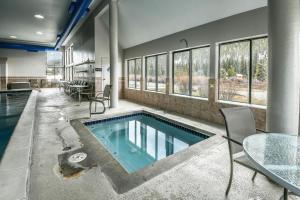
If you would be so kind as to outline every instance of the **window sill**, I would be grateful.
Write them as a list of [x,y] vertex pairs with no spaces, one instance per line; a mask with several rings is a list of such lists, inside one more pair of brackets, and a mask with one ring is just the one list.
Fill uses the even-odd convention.
[[141,91],[141,89],[133,88],[125,88],[129,90]]
[[261,109],[266,110],[267,108],[267,106],[258,105],[245,103],[235,102],[231,101],[217,100],[217,103],[226,104],[238,106],[245,106],[247,107]]
[[208,101],[208,98],[200,97],[191,96],[176,94],[170,94],[170,96],[180,97],[185,98],[199,100]]
[[162,94],[166,95],[166,92],[162,92],[151,90],[144,90],[144,92],[154,93],[158,94]]

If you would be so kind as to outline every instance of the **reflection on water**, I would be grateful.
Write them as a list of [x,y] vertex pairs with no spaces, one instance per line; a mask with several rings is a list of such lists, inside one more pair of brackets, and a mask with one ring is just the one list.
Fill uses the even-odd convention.
[[129,173],[136,171],[145,167],[146,166],[186,148],[206,138],[206,136],[201,137],[197,136],[178,128],[172,126],[163,122],[159,121],[152,117],[141,115],[127,118],[124,119],[106,122],[90,126],[89,127],[94,134],[100,141],[120,163]]
[[135,147],[148,154],[151,158],[155,160],[159,160],[173,154],[190,146],[191,144],[184,140],[181,140],[173,135],[162,132],[152,127],[145,124],[141,124],[141,122],[135,120],[127,122],[128,126],[126,136],[126,141],[131,143],[128,145],[132,145]]

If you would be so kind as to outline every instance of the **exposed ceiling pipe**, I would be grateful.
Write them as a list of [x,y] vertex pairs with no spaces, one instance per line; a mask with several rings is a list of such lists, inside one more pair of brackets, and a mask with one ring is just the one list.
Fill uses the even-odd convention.
[[188,41],[184,38],[179,41],[181,42],[185,42],[186,48],[188,47]]

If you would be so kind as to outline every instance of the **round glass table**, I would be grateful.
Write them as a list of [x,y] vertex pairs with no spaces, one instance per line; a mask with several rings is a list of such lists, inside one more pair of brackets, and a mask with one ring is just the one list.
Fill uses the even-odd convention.
[[300,137],[296,135],[292,135],[275,133],[268,133],[264,134],[258,134],[252,135],[244,139],[243,144],[244,152],[257,168],[267,176],[274,181],[281,185],[284,189],[284,199],[287,199],[288,197],[287,191],[290,191],[299,196],[300,196]]

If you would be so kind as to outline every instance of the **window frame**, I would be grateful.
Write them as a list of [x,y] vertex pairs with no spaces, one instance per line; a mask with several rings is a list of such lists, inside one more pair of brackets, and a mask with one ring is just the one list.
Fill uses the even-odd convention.
[[[244,39],[236,40],[225,42],[218,43],[218,65],[217,76],[218,80],[217,99],[218,101],[234,103],[239,104],[245,104],[259,106],[267,106],[265,105],[253,104],[252,101],[252,82],[253,84],[252,76],[253,68],[252,64],[253,64],[252,58],[253,48],[253,42],[254,40],[263,39],[268,39],[269,41],[269,37],[266,35],[262,36],[254,37]],[[249,64],[248,81],[249,79],[248,86],[248,100],[247,102],[229,101],[221,99],[220,98],[220,82],[221,59],[220,60],[221,53],[221,46],[235,43],[239,43],[241,42],[249,42]]]
[[[141,87],[137,88],[137,80],[136,76],[137,78],[136,67],[136,60],[140,59],[141,61],[141,73],[140,75],[142,79],[142,70],[143,66],[142,59],[143,61],[142,57],[137,57],[135,58],[127,59],[127,88],[129,89],[133,89],[138,90],[142,88],[141,82],[141,78],[140,81],[140,86]],[[131,61],[134,60],[134,87],[129,87],[129,62]]]
[[[208,99],[208,97],[194,96],[192,94],[192,82],[193,70],[192,72],[193,65],[192,67],[193,63],[192,57],[193,57],[192,51],[195,49],[208,48],[209,48],[209,52],[211,48],[211,45],[210,44],[206,45],[200,46],[195,47],[187,48],[179,50],[176,50],[172,52],[172,94],[177,95],[178,95],[195,98]],[[174,73],[174,54],[178,53],[182,53],[183,52],[189,52],[189,86],[189,90],[188,95],[177,93],[175,93],[174,86],[174,76],[175,78]],[[210,61],[210,53],[209,54],[209,63]],[[209,69],[210,67],[210,62],[209,64]],[[209,83],[207,87],[209,88]],[[208,95],[209,97],[209,94]]]
[[[148,91],[160,93],[166,93],[166,89],[165,87],[165,92],[162,92],[158,91],[158,57],[161,56],[166,56],[166,76],[165,80],[167,83],[168,65],[168,53],[167,52],[156,54],[145,56],[145,90]],[[152,58],[154,57],[155,59],[155,90],[152,90],[148,89],[147,85],[148,81],[147,76],[148,72],[147,59]]]
[[62,71],[61,76],[62,74],[62,78],[63,78],[65,74],[64,70],[65,68],[61,66],[58,67],[54,66],[47,66],[46,71],[46,77],[48,80],[47,76],[48,78],[48,69],[52,69],[53,71],[53,79],[48,79],[51,80],[61,80],[56,78],[58,74],[59,74],[61,73],[57,73],[57,69],[60,68]]

